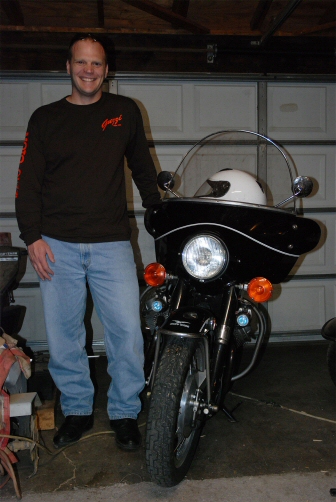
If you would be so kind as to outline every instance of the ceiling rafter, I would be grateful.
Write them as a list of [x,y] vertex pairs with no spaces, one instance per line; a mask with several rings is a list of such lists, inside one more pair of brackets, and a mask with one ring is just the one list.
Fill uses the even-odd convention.
[[6,14],[10,23],[14,25],[24,25],[24,17],[20,4],[18,0],[2,0],[1,5],[1,6]]
[[259,2],[256,8],[250,23],[250,26],[251,30],[260,30],[260,28],[272,4],[273,0],[259,0]]
[[318,24],[320,24],[322,25],[331,21],[335,21],[336,15],[336,13],[335,2],[332,2],[329,6],[329,7],[325,9],[324,13],[320,19]]
[[272,25],[267,32],[264,33],[259,41],[254,45],[262,46],[279,28],[290,16],[303,0],[290,0],[287,5],[278,15],[274,20]]
[[153,2],[149,0],[122,0],[123,2],[155,16],[159,18],[169,22],[175,26],[178,26],[179,28],[187,30],[195,34],[206,34],[211,33],[209,29],[203,26],[193,22],[180,15]]
[[[52,33],[71,33],[84,32],[100,34],[115,34],[130,33],[130,26],[120,26],[115,28],[95,27],[86,27],[80,28],[76,27],[54,26],[35,26],[13,25],[0,25],[0,32]],[[277,30],[277,35],[280,37],[297,37],[302,35],[322,32],[333,28],[336,26],[336,22],[332,21],[323,25],[319,25],[294,32],[293,31],[289,32],[282,30]],[[237,29],[226,30],[225,36],[238,36]],[[240,32],[238,37],[251,37],[251,32]],[[210,35],[217,36],[221,36],[224,34],[221,31],[213,30]],[[143,34],[153,35],[153,29],[149,30],[141,30]],[[165,30],[165,34],[173,34],[174,30]]]
[[4,25],[0,25],[0,32],[16,32],[49,33],[75,33],[79,32],[98,33],[104,34],[105,33],[119,33],[123,31],[122,27],[119,29],[109,28],[86,27],[78,28],[80,27],[50,26],[40,26]]
[[186,18],[188,13],[189,8],[190,0],[175,0],[173,1],[172,10],[173,12],[182,16]]
[[105,24],[104,4],[104,0],[97,0],[97,5],[98,23],[98,27],[103,28]]
[[298,36],[316,33],[328,30],[336,27],[336,21],[332,21],[321,25],[323,24],[319,24],[309,28],[303,29],[297,32],[292,33],[292,36]]

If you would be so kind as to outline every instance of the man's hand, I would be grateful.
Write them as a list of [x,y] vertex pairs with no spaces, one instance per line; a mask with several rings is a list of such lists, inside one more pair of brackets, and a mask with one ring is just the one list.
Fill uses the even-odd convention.
[[48,264],[46,256],[48,256],[49,260],[54,263],[55,259],[52,251],[50,247],[43,239],[40,239],[28,246],[28,251],[29,257],[33,267],[39,276],[43,280],[51,280],[51,276],[55,274],[54,273]]

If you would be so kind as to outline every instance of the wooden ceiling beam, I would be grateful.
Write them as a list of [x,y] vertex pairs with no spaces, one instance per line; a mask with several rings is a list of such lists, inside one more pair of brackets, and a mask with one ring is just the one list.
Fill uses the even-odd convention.
[[[336,27],[336,21],[333,21],[323,24],[319,24],[312,27],[300,30],[301,31],[294,32],[290,35],[294,36],[298,36],[316,33],[328,30]],[[282,33],[283,35],[288,36],[288,34],[286,33]]]
[[144,11],[159,18],[171,23],[172,25],[177,26],[181,29],[187,30],[195,34],[206,34],[211,33],[209,29],[203,26],[188,20],[183,16],[173,12],[173,11],[160,6],[149,0],[121,0],[124,2],[135,7],[140,10]]
[[[39,26],[5,25],[0,25],[0,32],[47,33],[85,33],[108,34],[138,34],[159,36],[160,35],[176,35],[176,29],[171,29],[161,30],[158,34],[152,27],[147,29],[135,30],[128,21],[122,22],[118,21],[118,27],[113,28],[93,27],[75,27]],[[317,25],[312,28],[308,28],[297,32],[287,32],[280,30],[278,30],[275,36],[278,37],[296,37],[306,33],[311,33],[325,31],[336,24],[332,22],[324,25]],[[252,35],[250,31],[239,31],[233,28],[229,30],[212,30],[209,35],[214,36],[226,36],[247,37],[251,37]]]
[[176,14],[178,14],[186,18],[187,17],[190,1],[191,0],[174,0],[173,3],[172,7],[172,11]]
[[24,18],[22,10],[18,0],[2,0],[1,2],[1,6],[3,9],[8,18],[10,24],[17,25],[24,25]]
[[103,28],[105,24],[104,7],[104,0],[97,0],[97,5],[98,23],[98,27]]
[[336,16],[336,12],[335,3],[331,1],[331,5],[327,8],[326,8],[324,13],[320,19],[318,24],[323,25],[329,22],[334,21],[335,21]]
[[288,18],[299,5],[303,0],[289,0],[287,5],[278,15],[274,20],[272,25],[267,32],[263,34],[261,38],[256,45],[261,46],[272,36],[274,32],[278,30],[279,28]]
[[[114,28],[81,27],[39,26],[34,26],[0,25],[0,32],[21,32],[44,33],[86,33],[107,34],[138,33],[132,27],[128,21],[122,22],[122,23],[118,21],[118,27]],[[141,33],[148,34],[153,34],[153,29],[146,30],[141,30]],[[176,30],[170,30],[170,33],[176,33]]]
[[259,2],[256,8],[250,23],[250,26],[251,30],[260,30],[260,28],[271,6],[273,0],[259,0]]

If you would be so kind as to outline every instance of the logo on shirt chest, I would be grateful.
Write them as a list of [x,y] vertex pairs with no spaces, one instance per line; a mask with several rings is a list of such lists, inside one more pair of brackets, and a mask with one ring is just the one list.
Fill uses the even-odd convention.
[[119,127],[123,124],[121,124],[122,119],[122,115],[118,116],[120,117],[110,118],[112,119],[107,119],[103,122],[101,128],[102,126],[102,128],[104,132],[106,128],[109,124],[110,125],[114,127]]

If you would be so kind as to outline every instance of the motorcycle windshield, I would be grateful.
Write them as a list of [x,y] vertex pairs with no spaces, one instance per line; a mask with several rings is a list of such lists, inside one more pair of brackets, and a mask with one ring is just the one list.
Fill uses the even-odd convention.
[[[297,175],[296,168],[289,154],[271,139],[252,131],[220,131],[211,134],[195,143],[183,157],[174,173],[174,192],[181,197],[204,197],[215,200],[228,201],[262,205],[273,206],[292,195],[292,188],[293,180]],[[294,203],[292,199],[284,206],[288,209],[294,208]],[[168,193],[165,197],[172,197]]]

